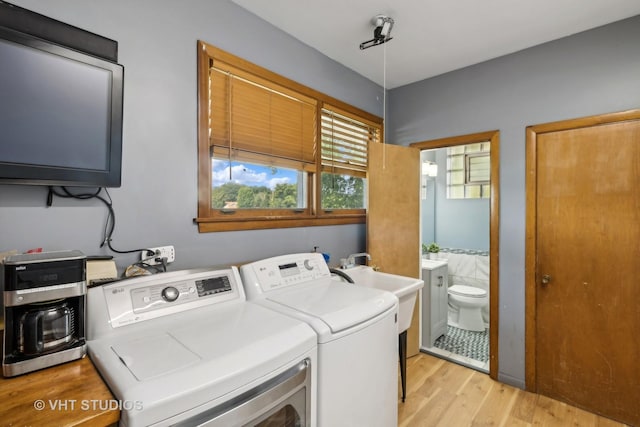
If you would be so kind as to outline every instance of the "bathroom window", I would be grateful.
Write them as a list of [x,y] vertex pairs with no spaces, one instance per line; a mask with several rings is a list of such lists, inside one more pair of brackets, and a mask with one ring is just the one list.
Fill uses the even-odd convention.
[[449,147],[447,150],[447,198],[452,199],[465,199],[490,198],[490,142],[485,142]]
[[381,143],[382,119],[202,42],[199,42],[198,57],[198,216],[195,220],[201,232],[362,223],[366,222],[368,149],[369,143]]

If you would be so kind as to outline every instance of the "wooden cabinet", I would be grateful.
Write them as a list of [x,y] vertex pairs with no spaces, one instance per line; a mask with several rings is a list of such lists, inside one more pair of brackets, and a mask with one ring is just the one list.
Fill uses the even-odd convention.
[[422,273],[424,284],[422,291],[422,348],[427,348],[432,347],[436,339],[447,333],[448,299],[448,265],[446,261],[436,260],[422,260]]
[[[89,358],[84,358],[11,378],[5,378],[0,375],[0,424],[11,426],[33,426],[37,425],[60,426],[102,426],[115,425],[120,418],[119,403],[114,398]],[[0,331],[0,355],[2,352],[2,343],[3,331]]]

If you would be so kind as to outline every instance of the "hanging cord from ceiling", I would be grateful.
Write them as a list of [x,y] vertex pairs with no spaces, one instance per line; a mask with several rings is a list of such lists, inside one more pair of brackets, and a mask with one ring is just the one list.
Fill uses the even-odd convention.
[[383,144],[382,151],[382,169],[385,170],[386,168],[386,43],[383,47],[383,125],[382,140]]
[[383,49],[383,123],[382,141],[383,143],[382,152],[382,170],[386,169],[386,95],[386,43],[392,39],[391,35],[391,31],[394,25],[394,21],[393,18],[383,15],[378,15],[371,19],[371,22],[374,26],[374,38],[360,44],[360,49],[363,50],[377,45],[384,44]]

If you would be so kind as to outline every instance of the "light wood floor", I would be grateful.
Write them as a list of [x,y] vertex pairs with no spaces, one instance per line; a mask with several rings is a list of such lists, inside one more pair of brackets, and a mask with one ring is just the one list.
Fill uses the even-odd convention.
[[611,427],[624,425],[541,395],[533,394],[511,386],[494,381],[486,374],[422,353],[407,360],[407,394],[405,404],[399,399],[399,427],[428,426],[459,427],[474,426],[540,426],[561,427],[572,426]]

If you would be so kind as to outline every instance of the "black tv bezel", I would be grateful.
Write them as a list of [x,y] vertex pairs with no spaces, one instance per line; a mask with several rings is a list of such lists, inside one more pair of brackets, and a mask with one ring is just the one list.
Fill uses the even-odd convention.
[[[0,26],[0,39],[53,54],[64,58],[73,60],[105,70],[111,73],[111,88],[110,125],[108,154],[109,160],[107,170],[98,170],[18,163],[0,162],[0,184],[42,185],[47,186],[110,187],[121,187],[122,151],[123,107],[124,67],[121,65],[35,36],[5,27]],[[0,128],[0,146],[11,142],[3,140],[2,132]]]

